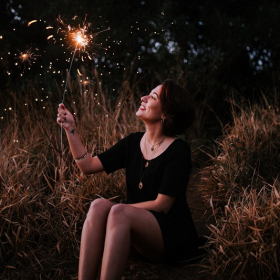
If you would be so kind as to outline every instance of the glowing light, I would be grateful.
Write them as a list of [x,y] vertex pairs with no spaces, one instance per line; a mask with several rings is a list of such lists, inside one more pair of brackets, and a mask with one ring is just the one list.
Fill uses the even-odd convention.
[[31,61],[36,60],[39,55],[35,54],[32,50],[32,47],[31,47],[23,52],[19,51],[19,53],[17,59],[19,59],[22,64],[26,63],[30,63],[28,64],[31,65]]
[[37,20],[33,20],[29,22],[28,21],[28,26],[29,26],[34,23],[38,21]]
[[47,40],[51,39],[52,37],[53,39],[53,35],[51,35],[47,37]]
[[85,47],[87,44],[88,46],[89,40],[85,34],[84,35],[84,31],[83,29],[81,30],[76,32],[72,34],[74,41],[75,41],[77,46],[80,46]]

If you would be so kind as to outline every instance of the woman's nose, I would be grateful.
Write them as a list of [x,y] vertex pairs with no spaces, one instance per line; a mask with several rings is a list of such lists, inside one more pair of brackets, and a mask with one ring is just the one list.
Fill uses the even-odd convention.
[[146,103],[148,100],[148,96],[146,95],[147,96],[142,96],[141,99],[141,101]]

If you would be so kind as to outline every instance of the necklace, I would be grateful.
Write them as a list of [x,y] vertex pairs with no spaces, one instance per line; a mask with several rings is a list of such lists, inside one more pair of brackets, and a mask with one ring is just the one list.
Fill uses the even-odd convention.
[[155,144],[152,144],[148,138],[147,137],[145,133],[145,137],[150,144],[151,146],[151,151],[154,151],[155,147],[160,146],[160,145],[164,140],[166,137],[165,135],[162,140],[159,142]]
[[[153,159],[153,157],[157,150],[160,145],[166,137],[166,135],[163,140],[159,143],[156,146],[155,144],[156,148],[152,150],[153,152],[151,156],[147,161],[145,165],[146,168],[142,175],[141,176],[143,163],[144,156],[142,155],[141,167],[140,174],[140,181],[138,187],[139,185],[139,189],[142,189],[143,187],[142,179],[148,166],[149,166],[149,162]],[[146,139],[148,140],[146,136],[145,137],[145,147],[146,145]]]

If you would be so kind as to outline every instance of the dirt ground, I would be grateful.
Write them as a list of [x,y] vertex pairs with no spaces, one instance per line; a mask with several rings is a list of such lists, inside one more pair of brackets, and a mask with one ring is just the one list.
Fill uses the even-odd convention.
[[[209,279],[209,275],[206,275],[201,267],[199,267],[199,261],[193,264],[187,262],[183,262],[178,265],[174,266],[170,266],[165,264],[160,264],[148,263],[144,261],[140,260],[130,260],[128,264],[123,277],[122,276],[122,280],[128,280],[132,279],[143,280],[141,279],[160,280],[204,280]],[[188,187],[187,192],[187,199],[197,231],[199,236],[204,236],[209,234],[209,231],[206,225],[210,223],[211,210],[209,204],[203,196],[199,187],[200,181],[199,174],[196,170],[192,174]]]

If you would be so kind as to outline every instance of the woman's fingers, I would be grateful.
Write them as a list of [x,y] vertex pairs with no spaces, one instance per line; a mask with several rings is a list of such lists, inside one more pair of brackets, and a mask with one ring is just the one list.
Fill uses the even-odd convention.
[[62,104],[59,104],[58,112],[57,117],[57,123],[61,125],[62,125],[62,123],[66,122],[66,115],[67,115],[65,106],[63,105],[65,104],[60,103]]
[[58,113],[57,116],[57,121],[61,122],[65,122],[66,120],[66,113],[62,114],[63,113]]
[[57,123],[61,126],[67,130],[71,128],[71,127],[75,127],[75,122],[72,114],[65,108],[64,104],[60,103],[62,104],[59,104],[58,112],[57,117]]
[[58,113],[66,114],[68,110],[65,108],[64,104],[59,104]]

